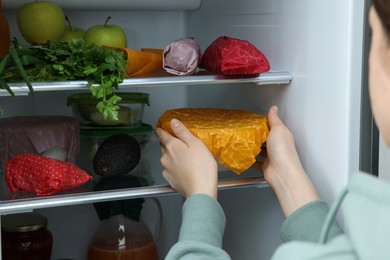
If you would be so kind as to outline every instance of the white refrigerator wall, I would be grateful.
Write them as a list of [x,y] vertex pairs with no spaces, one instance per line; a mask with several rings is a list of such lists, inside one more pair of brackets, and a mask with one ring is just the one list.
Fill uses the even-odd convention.
[[[219,87],[209,86],[199,87],[195,86],[190,88],[190,106],[213,106],[238,107],[265,112],[271,104],[279,105],[282,118],[295,135],[299,152],[307,171],[326,200],[332,201],[340,189],[346,184],[350,172],[358,169],[359,152],[360,104],[364,10],[364,1],[336,1],[314,1],[304,0],[266,1],[253,0],[231,1],[215,0],[213,1],[203,1],[200,12],[193,12],[189,20],[189,34],[194,35],[203,46],[207,46],[212,40],[221,35],[226,35],[246,39],[255,44],[269,58],[272,70],[287,70],[293,73],[293,80],[289,86],[262,86],[246,85]],[[207,101],[206,96],[212,96]]]
[[[259,48],[269,59],[272,70],[292,71],[294,77],[292,83],[287,86],[258,86],[253,84],[174,87],[130,88],[126,90],[148,92],[151,96],[151,106],[145,109],[145,122],[154,125],[159,115],[167,109],[179,107],[210,107],[243,108],[265,114],[269,106],[275,104],[279,106],[282,119],[295,135],[298,150],[305,168],[324,199],[330,203],[348,180],[349,174],[359,168],[359,147],[360,119],[360,99],[364,10],[364,0],[293,0],[245,0],[237,1],[217,0],[209,1],[203,0],[199,10],[187,12],[175,11],[66,11],[74,25],[84,28],[103,22],[109,14],[112,18],[112,23],[121,24],[128,34],[130,48],[161,48],[180,37],[191,36],[196,38],[203,50],[216,38],[223,35],[249,40]],[[279,230],[283,217],[277,201],[270,188],[262,189],[239,189],[220,192],[220,201],[226,212],[227,224],[224,246],[234,259],[268,259],[280,243]],[[54,258],[68,258],[81,259],[85,252],[90,234],[97,222],[91,205],[41,210],[50,217],[51,226],[60,240],[55,245]],[[25,114],[70,114],[70,109],[66,105],[67,92],[38,93],[36,97],[1,98],[0,104],[6,116]],[[158,243],[162,258],[177,239],[180,216],[181,196],[168,196],[160,198],[165,208],[163,234]],[[7,11],[13,35],[20,37],[17,30],[14,11]],[[152,168],[158,175],[161,170],[158,161],[153,161]],[[75,232],[62,233],[68,225]],[[71,218],[82,221],[69,223]]]
[[[270,105],[278,104],[282,119],[295,135],[297,148],[302,160],[304,167],[318,189],[322,198],[331,203],[340,190],[347,184],[350,173],[359,169],[360,100],[361,86],[364,9],[364,1],[344,1],[330,0],[317,1],[301,0],[269,1],[249,0],[233,1],[216,0],[202,2],[201,11],[191,13],[189,21],[189,35],[194,35],[204,48],[218,36],[225,35],[250,40],[269,58],[272,70],[291,70],[295,78],[289,86],[256,86],[252,84],[235,86],[195,86],[189,88],[190,106],[216,106],[242,108],[265,113]],[[224,242],[225,246],[234,259],[269,259],[279,241],[277,236],[283,218],[273,193],[265,189],[260,191],[248,190],[240,190],[219,193],[226,212],[228,221]],[[339,220],[342,224],[342,216]]]

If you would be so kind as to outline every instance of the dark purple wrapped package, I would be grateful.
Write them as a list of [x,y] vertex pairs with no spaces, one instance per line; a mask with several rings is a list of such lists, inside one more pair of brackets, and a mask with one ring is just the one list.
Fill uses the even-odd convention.
[[177,40],[168,45],[165,49],[163,55],[163,67],[168,73],[176,75],[191,75],[195,73],[198,65],[201,59],[201,50],[199,45],[193,38],[188,37]]

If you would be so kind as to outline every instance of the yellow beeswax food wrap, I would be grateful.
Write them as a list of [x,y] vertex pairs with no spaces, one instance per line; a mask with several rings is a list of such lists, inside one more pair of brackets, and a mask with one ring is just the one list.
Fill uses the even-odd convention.
[[143,48],[140,50],[135,50],[127,48],[115,47],[114,49],[120,50],[127,55],[126,73],[128,77],[141,76],[147,75],[158,71],[163,70],[163,49],[157,49]]
[[214,157],[218,157],[221,164],[227,167],[236,173],[239,174],[248,169],[256,160],[256,156],[260,153],[262,144],[265,142],[269,132],[269,126],[266,116],[242,110],[233,110],[213,108],[181,108],[179,109],[169,110],[163,113],[155,126],[165,130],[173,134],[170,125],[170,121],[173,117],[179,120],[191,131],[191,133],[203,141]]

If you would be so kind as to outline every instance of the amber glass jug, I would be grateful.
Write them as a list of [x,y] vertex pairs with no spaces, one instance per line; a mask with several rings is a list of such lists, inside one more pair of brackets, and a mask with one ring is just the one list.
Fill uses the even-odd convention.
[[[88,250],[87,260],[159,260],[156,242],[159,238],[162,222],[162,208],[159,200],[155,198],[151,198],[151,202],[154,202],[156,207],[156,214],[152,214],[155,221],[155,228],[153,233],[142,219],[141,213],[145,199],[141,198],[127,199],[114,201],[98,202],[93,204],[101,222],[95,231],[89,243]],[[130,175],[126,176],[118,176],[102,178],[95,187],[96,191],[128,188],[144,186],[145,184],[143,178]]]
[[10,32],[8,23],[3,11],[2,0],[0,0],[0,57],[2,57],[6,55],[9,51],[10,43]]
[[102,221],[89,244],[87,260],[115,260],[119,259],[128,260],[158,260],[158,254],[156,245],[153,237],[147,226],[141,222],[135,221],[122,215],[118,215]]

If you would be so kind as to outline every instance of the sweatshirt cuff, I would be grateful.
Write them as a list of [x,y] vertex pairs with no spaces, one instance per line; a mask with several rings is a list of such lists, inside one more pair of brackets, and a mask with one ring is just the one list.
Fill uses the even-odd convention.
[[226,222],[225,216],[223,210],[218,201],[207,195],[203,194],[196,194],[188,197],[183,206],[182,213],[183,218],[179,237],[179,241],[185,241],[187,240],[204,242],[218,247],[222,247],[222,239]]
[[[281,228],[281,238],[283,242],[287,242],[293,240],[307,241],[318,242],[323,225],[326,217],[329,211],[329,208],[326,202],[322,200],[318,200],[309,203],[301,207],[292,213],[284,222]],[[331,228],[329,236],[331,238],[343,232],[341,230],[337,224],[333,224]]]

